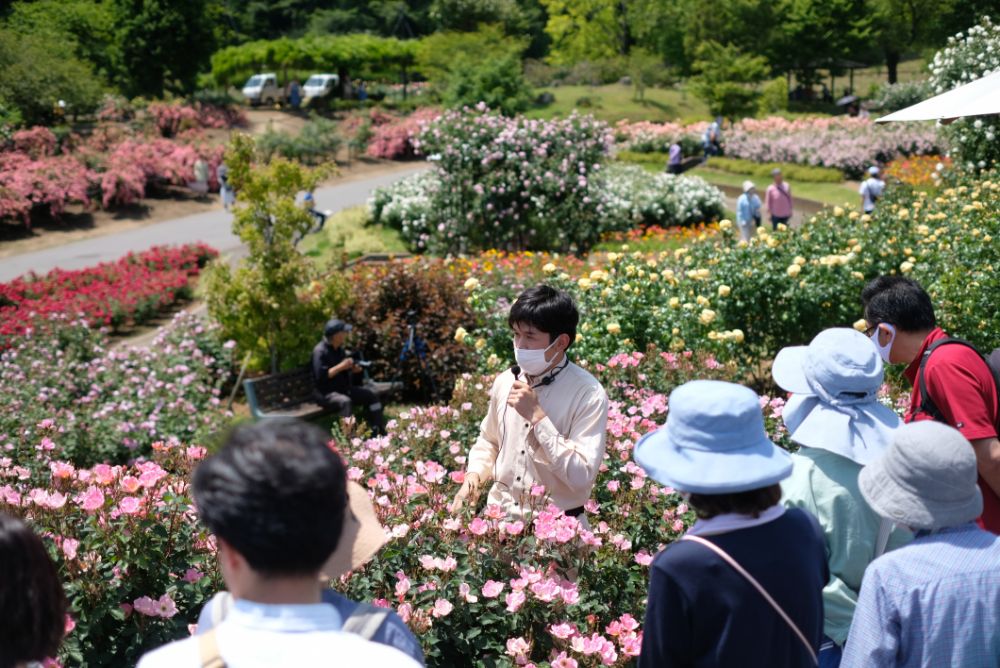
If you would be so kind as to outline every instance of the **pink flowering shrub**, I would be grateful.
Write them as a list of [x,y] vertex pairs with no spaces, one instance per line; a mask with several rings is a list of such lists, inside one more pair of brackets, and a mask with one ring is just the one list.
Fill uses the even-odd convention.
[[372,136],[365,154],[373,158],[396,160],[410,159],[417,155],[417,138],[425,125],[437,119],[441,113],[438,109],[424,107],[417,110],[411,114],[399,119],[389,118],[389,120],[380,123],[372,122]]
[[19,430],[0,439],[14,441],[15,451],[0,452],[0,510],[24,517],[45,540],[56,563],[70,603],[68,632],[59,656],[65,665],[83,666],[134,665],[142,653],[188,633],[188,623],[221,584],[212,540],[197,522],[188,494],[188,479],[195,463],[205,456],[205,447],[179,445],[176,441],[153,443],[150,458],[137,460],[127,465],[98,464],[82,469],[62,459],[67,434],[79,429],[64,415],[35,422],[25,418]]
[[[0,451],[0,457],[9,457],[31,478],[49,472],[48,459],[38,459],[38,455],[87,467],[98,462],[122,463],[148,453],[153,443],[172,439],[192,443],[220,429],[230,419],[220,406],[221,388],[231,374],[231,348],[219,340],[217,327],[204,325],[198,318],[182,314],[145,349],[123,348],[109,350],[106,334],[69,315],[54,315],[37,324],[0,355]],[[56,433],[39,435],[31,425],[57,423]]]
[[233,107],[223,107],[199,103],[192,104],[157,102],[149,105],[146,112],[160,135],[165,138],[175,137],[183,130],[193,128],[227,128],[247,125],[247,120],[243,110]]
[[51,156],[45,153],[47,149],[36,147],[33,151],[38,158],[18,151],[0,152],[0,220],[7,218],[21,218],[30,228],[30,214],[35,207],[47,207],[52,214],[59,215],[70,202],[89,203],[88,187],[94,174],[70,155]]
[[53,155],[56,151],[57,145],[57,139],[50,129],[42,126],[36,126],[29,129],[21,130],[13,133],[12,138],[14,149],[23,153],[34,159]]

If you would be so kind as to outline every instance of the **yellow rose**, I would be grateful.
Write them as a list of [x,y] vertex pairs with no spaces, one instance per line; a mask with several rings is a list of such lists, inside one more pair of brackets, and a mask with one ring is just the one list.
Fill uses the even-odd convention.
[[852,326],[856,330],[863,333],[868,329],[868,325],[867,321],[863,318],[862,318],[855,321]]
[[844,215],[845,212],[843,208],[839,206],[835,206],[833,210],[834,215],[839,217]]
[[699,317],[699,321],[704,325],[708,325],[714,321],[716,317],[716,313],[710,309],[703,309]]
[[793,278],[798,276],[801,271],[801,267],[797,264],[793,264],[788,266],[786,272],[789,276]]
[[475,342],[474,346],[475,350],[479,351],[486,347],[486,340],[483,338],[478,338]]
[[607,276],[603,271],[599,270],[593,270],[590,275],[590,281],[600,281],[607,277]]
[[732,220],[724,219],[719,222],[719,226],[720,230],[727,230],[731,229],[733,225]]
[[607,255],[607,260],[612,263],[616,261],[617,260],[619,256],[617,253],[613,252],[609,252]]
[[679,298],[675,297],[671,297],[668,303],[671,308],[679,308],[681,305]]
[[903,273],[907,273],[911,272],[914,267],[913,262],[905,261],[900,264],[900,271]]
[[543,266],[543,273],[550,274],[555,272],[557,268],[553,263],[549,262]]
[[706,307],[710,305],[710,301],[705,297],[700,295],[696,298],[696,302],[699,306]]
[[500,359],[495,354],[491,354],[491,356],[487,360],[487,367],[495,367],[499,365]]
[[732,340],[737,344],[741,344],[744,342],[745,338],[744,332],[740,329],[734,329],[731,333]]
[[458,327],[455,332],[454,336],[454,340],[462,344],[468,335],[468,332],[462,327]]
[[466,290],[474,290],[479,287],[480,283],[479,280],[474,277],[470,277],[465,281],[464,286]]
[[620,325],[616,322],[611,322],[606,325],[606,329],[609,334],[615,335],[620,334],[621,330]]
[[719,297],[728,297],[731,292],[730,286],[726,285],[720,285],[718,288],[718,293]]
[[581,289],[586,290],[591,286],[591,281],[587,278],[580,278],[578,281],[578,285]]
[[800,256],[796,256],[793,260],[793,263],[798,265],[803,266],[807,263],[807,261],[804,257]]
[[578,343],[584,339],[582,338],[584,338],[582,334],[578,332],[576,335],[575,340],[576,343]]

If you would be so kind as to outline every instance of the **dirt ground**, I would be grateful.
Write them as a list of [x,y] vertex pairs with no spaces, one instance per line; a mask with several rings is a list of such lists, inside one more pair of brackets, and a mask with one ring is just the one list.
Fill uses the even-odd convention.
[[[162,191],[152,192],[138,204],[107,211],[75,205],[68,207],[61,217],[34,221],[30,230],[18,221],[5,221],[0,224],[0,258],[41,250],[89,238],[111,234],[151,224],[221,208],[221,203],[217,194],[201,196],[183,187],[173,185]],[[339,175],[323,182],[327,185],[379,175],[406,168],[407,164],[384,160],[356,159],[349,163],[346,150],[336,157],[340,171]],[[296,134],[308,120],[306,116],[275,110],[247,109],[249,127],[243,130],[255,134],[261,134],[269,128]],[[224,140],[226,131],[214,131],[220,140]]]

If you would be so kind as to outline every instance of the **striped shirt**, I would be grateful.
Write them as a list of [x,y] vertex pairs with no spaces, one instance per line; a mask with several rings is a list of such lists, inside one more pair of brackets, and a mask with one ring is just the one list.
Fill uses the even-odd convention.
[[972,522],[921,535],[910,544],[876,559],[867,569],[841,664],[842,668],[863,667],[929,667],[995,668],[1000,666],[1000,537],[983,531]]

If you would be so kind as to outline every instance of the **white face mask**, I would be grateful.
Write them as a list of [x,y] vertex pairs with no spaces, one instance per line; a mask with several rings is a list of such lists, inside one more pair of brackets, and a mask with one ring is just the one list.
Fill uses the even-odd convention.
[[[896,331],[893,325],[886,323],[882,323],[876,327],[870,338],[876,347],[881,357],[886,364],[890,363],[890,351],[896,335]],[[885,346],[881,345],[879,339],[880,330],[883,326],[887,328],[891,334],[889,341]]]
[[553,341],[546,349],[527,349],[519,348],[514,345],[514,351],[515,359],[519,367],[527,374],[533,376],[537,376],[545,372],[550,365],[550,361],[546,360],[545,355],[557,342]]

